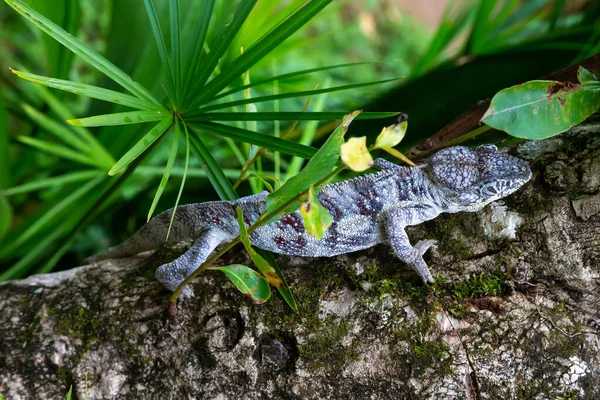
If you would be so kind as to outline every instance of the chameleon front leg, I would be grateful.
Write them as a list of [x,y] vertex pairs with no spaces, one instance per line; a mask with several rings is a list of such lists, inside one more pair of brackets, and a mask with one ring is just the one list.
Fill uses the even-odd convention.
[[[232,236],[227,234],[219,229],[209,229],[202,233],[188,250],[178,258],[171,262],[160,266],[156,271],[155,276],[168,290],[173,291],[196,269],[203,263],[217,246],[224,241],[232,238]],[[185,287],[181,293],[180,299],[188,298],[193,296],[193,292],[189,287]]]
[[423,254],[436,243],[431,240],[426,240],[418,242],[415,246],[411,246],[409,239],[405,231],[405,228],[411,217],[409,210],[403,209],[398,209],[389,213],[385,221],[385,228],[390,245],[398,258],[412,267],[422,279],[425,283],[429,282],[433,284],[434,280],[428,267],[423,258]]

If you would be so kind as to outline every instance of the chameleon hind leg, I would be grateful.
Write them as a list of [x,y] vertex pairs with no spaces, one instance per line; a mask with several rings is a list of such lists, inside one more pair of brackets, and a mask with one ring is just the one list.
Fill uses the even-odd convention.
[[[186,252],[172,262],[164,264],[157,268],[155,276],[168,290],[173,291],[196,269],[202,264],[219,244],[234,237],[219,229],[212,228],[203,232]],[[185,287],[181,293],[180,299],[188,298],[193,296],[193,292],[189,287]]]

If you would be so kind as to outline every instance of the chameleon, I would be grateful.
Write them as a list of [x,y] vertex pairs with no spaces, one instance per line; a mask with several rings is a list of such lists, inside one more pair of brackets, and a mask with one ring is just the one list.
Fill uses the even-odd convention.
[[[365,249],[380,243],[387,243],[398,258],[412,267],[425,283],[433,283],[433,277],[422,256],[436,242],[431,240],[423,240],[412,246],[404,228],[433,219],[442,213],[477,212],[490,203],[514,192],[531,179],[532,173],[527,162],[499,151],[495,145],[482,145],[475,148],[456,146],[438,151],[421,165],[414,167],[404,167],[380,158],[375,160],[374,165],[380,171],[324,186],[318,195],[318,201],[332,214],[332,223],[319,240],[307,232],[299,211],[283,215],[280,219],[257,229],[248,236],[253,246],[279,254],[310,257],[329,257]],[[204,262],[217,246],[238,236],[239,230],[236,208],[242,208],[245,224],[249,226],[265,211],[267,191],[232,201],[215,201],[178,206],[167,242],[193,242],[187,251],[174,260],[157,268],[155,276],[168,290],[174,291],[182,281]],[[174,209],[169,209],[153,218],[126,241],[89,260],[97,261],[102,259],[128,257],[164,244]],[[192,290],[187,286],[181,293],[181,298],[194,296]]]

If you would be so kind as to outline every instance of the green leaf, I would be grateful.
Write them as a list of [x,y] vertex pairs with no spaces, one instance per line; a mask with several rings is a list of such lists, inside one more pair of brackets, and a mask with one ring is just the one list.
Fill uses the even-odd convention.
[[210,122],[203,122],[189,124],[192,128],[204,131],[212,132],[232,139],[252,144],[274,151],[279,151],[283,153],[300,157],[307,159],[311,157],[316,153],[317,149],[307,146],[301,145],[291,141],[244,129],[226,125]]
[[[204,143],[197,132],[193,132],[196,134],[189,135],[193,150],[195,150],[202,165],[204,165],[207,171],[207,175],[213,187],[221,200],[230,201],[239,198],[233,187],[225,175],[223,171],[217,163]],[[191,129],[195,129],[194,125],[190,125]]]
[[233,14],[231,21],[223,25],[219,31],[215,34],[214,39],[210,46],[210,52],[207,57],[202,57],[199,62],[200,67],[198,76],[193,83],[190,93],[196,94],[188,102],[192,105],[188,108],[195,108],[202,103],[202,99],[206,98],[205,93],[205,88],[199,90],[206,82],[215,69],[218,63],[244,22],[246,21],[257,0],[247,0],[239,2]]
[[204,45],[214,6],[215,0],[206,0],[202,2],[202,7],[196,21],[196,28],[191,41],[194,45],[193,49],[186,63],[183,74],[184,79],[183,92],[184,90],[182,104],[187,104],[187,98],[192,93],[190,85],[190,80],[193,76],[196,69],[199,63],[199,59],[203,52],[203,45]]
[[19,0],[5,0],[5,2],[32,23],[90,64],[134,95],[139,98],[148,100],[160,108],[162,108],[162,104],[146,89],[140,85],[132,81],[131,77],[96,52],[54,23]]
[[147,220],[148,222],[151,218],[163,192],[168,182],[177,154],[180,133],[180,129],[179,125],[176,120],[174,127],[174,132],[173,139],[171,147],[166,166],[165,167],[163,176],[155,194],[155,195],[147,216]]
[[[187,120],[193,122],[216,121],[301,121],[299,120],[316,121],[341,120],[348,112],[213,112],[211,113],[204,113],[191,117]],[[396,116],[400,112],[363,112],[356,117],[357,120],[379,119]]]
[[[282,214],[296,211],[299,207],[301,202],[297,194],[307,191],[313,183],[314,184],[327,177],[333,170],[339,158],[340,147],[344,142],[344,137],[349,125],[352,121],[360,112],[359,110],[345,116],[341,123],[300,173],[287,181],[281,188],[267,196],[266,203],[267,209],[265,213],[270,216],[266,223],[269,223],[278,219]],[[273,213],[278,210],[277,214]]]
[[283,286],[276,288],[292,310],[297,311],[298,307],[295,300],[291,290],[288,285],[285,278],[282,273],[272,253],[258,248],[256,251],[266,260],[268,264],[272,266],[282,282],[283,282]]
[[224,267],[216,268],[224,273],[232,282],[240,292],[249,296],[255,304],[261,304],[267,301],[271,295],[270,287],[265,278],[257,272],[246,266],[239,264],[233,264]]
[[326,88],[303,91],[284,93],[273,95],[261,96],[250,99],[244,99],[216,104],[204,106],[195,112],[190,112],[189,115],[193,117],[201,113],[219,109],[230,108],[235,106],[253,103],[257,103],[271,101],[279,99],[291,98],[295,98],[339,91],[371,86],[396,81],[400,78],[392,78],[388,79],[368,82],[356,84],[352,84]]
[[309,188],[308,198],[308,202],[302,202],[300,208],[300,213],[303,219],[307,232],[311,235],[318,239],[321,239],[333,221],[332,216],[326,208],[322,206],[318,199],[318,195],[319,189],[316,190],[312,184]]
[[[308,146],[312,144],[319,124],[315,121],[311,121],[305,124],[299,139],[297,143]],[[304,162],[301,157],[293,157],[290,162],[283,180],[286,181],[299,172]],[[319,112],[325,108],[325,101],[328,95],[318,96],[313,105],[313,109],[315,112]],[[328,87],[330,84],[330,80],[328,77],[324,83],[324,87]]]
[[584,86],[596,87],[596,88],[600,87],[600,82],[594,73],[588,70],[581,66],[579,66],[578,73],[578,79],[580,83]]
[[0,196],[9,196],[29,192],[54,186],[62,185],[74,182],[88,180],[101,174],[104,175],[104,172],[96,170],[91,170],[87,171],[79,171],[31,182],[3,190],[0,190]]
[[115,113],[95,116],[77,119],[71,119],[67,120],[68,123],[75,126],[93,127],[100,126],[104,126],[123,125],[157,121],[164,119],[167,114],[161,111],[134,111],[130,112]]
[[23,104],[22,106],[28,116],[34,121],[43,129],[52,134],[66,144],[78,149],[82,152],[86,154],[90,152],[90,147],[88,143],[80,138],[76,133],[65,126],[46,116],[27,104]]
[[271,31],[266,34],[226,68],[221,73],[208,83],[202,91],[200,100],[210,98],[222,90],[245,71],[254,65],[291,35],[303,26],[333,0],[313,0],[305,4],[286,18],[278,23]]
[[297,71],[295,72],[272,76],[268,78],[254,81],[251,83],[236,87],[212,97],[213,101],[250,88],[273,82],[276,82],[295,77],[311,74],[317,72],[362,65],[369,64],[375,64],[372,62],[358,62],[352,63],[340,64]]
[[[82,140],[88,143],[91,152],[100,160],[102,160],[102,164],[108,167],[112,166],[115,161],[110,153],[105,148],[101,142],[96,139],[90,131],[82,127],[70,127]],[[64,120],[73,119],[75,117],[65,104],[61,101],[49,90],[45,87],[40,85],[34,85],[34,87],[40,95],[46,102],[52,111],[56,114],[59,119]]]
[[156,125],[123,156],[115,164],[108,173],[111,176],[115,175],[126,167],[144,152],[159,138],[169,129],[173,122],[172,116],[168,116],[161,121]]
[[592,86],[571,85],[553,81],[532,81],[505,89],[496,94],[481,121],[495,129],[506,131],[512,136],[534,140],[547,138],[567,130],[583,121],[600,108],[600,88]]
[[[6,247],[13,249],[21,245],[28,239],[34,235],[48,223],[54,219],[57,215],[66,210],[76,201],[90,192],[104,179],[104,176],[99,176],[91,180],[58,202],[47,212],[30,226],[12,243]],[[3,249],[3,252],[6,253],[7,249]]]
[[0,243],[6,234],[11,226],[12,220],[12,209],[8,201],[5,197],[0,197]]
[[[176,200],[173,209],[177,210],[179,203],[185,184],[188,173],[189,162],[190,146],[189,133],[186,125],[183,124],[184,128],[186,143],[186,149],[185,162],[180,186]],[[171,213],[171,217],[167,234],[167,240],[169,236],[171,228],[173,224],[174,219],[176,212]],[[179,125],[178,121],[177,124],[176,129],[180,129],[178,125]]]
[[154,110],[159,109],[164,110],[164,107],[156,105],[145,99],[140,99],[130,95],[107,89],[91,85],[65,80],[57,79],[39,75],[32,74],[11,69],[11,71],[19,77],[28,81],[49,87],[54,88],[72,93],[130,107],[146,110]]
[[270,284],[276,287],[281,287],[283,283],[273,267],[261,256],[252,248],[248,235],[244,221],[243,210],[239,207],[236,208],[241,241],[256,266]]
[[162,65],[162,69],[166,77],[166,90],[169,98],[173,101],[175,101],[174,90],[174,80],[165,42],[162,33],[156,12],[152,0],[144,0],[144,3],[151,26],[155,41]]
[[97,160],[95,157],[82,155],[81,152],[51,142],[29,137],[21,136],[17,138],[21,142],[58,157],[73,161],[74,162],[101,168],[105,167],[101,164],[101,160]]
[[182,73],[181,69],[180,26],[180,17],[179,0],[170,0],[169,5],[171,36],[171,51],[172,55],[173,77],[175,92],[175,102],[178,107],[180,105],[181,85]]

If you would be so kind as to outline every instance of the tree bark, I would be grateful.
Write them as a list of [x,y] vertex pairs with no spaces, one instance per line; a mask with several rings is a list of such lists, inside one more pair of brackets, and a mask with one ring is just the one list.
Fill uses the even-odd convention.
[[[437,283],[426,288],[410,268],[396,260],[386,246],[333,258],[309,259],[278,257],[279,263],[294,291],[300,309],[293,313],[276,292],[267,304],[254,305],[217,272],[207,272],[192,286],[196,296],[180,304],[176,318],[168,317],[168,292],[152,277],[155,267],[173,258],[178,249],[160,249],[153,253],[0,284],[0,392],[8,399],[62,399],[72,385],[74,399],[182,399],[445,399],[567,399],[600,397],[600,136],[600,124],[591,124],[545,141],[525,143],[517,153],[530,160],[535,178],[512,196],[478,213],[447,215],[409,230],[410,240],[436,239],[439,245],[426,256]],[[249,262],[242,248],[237,248],[220,263]]]

